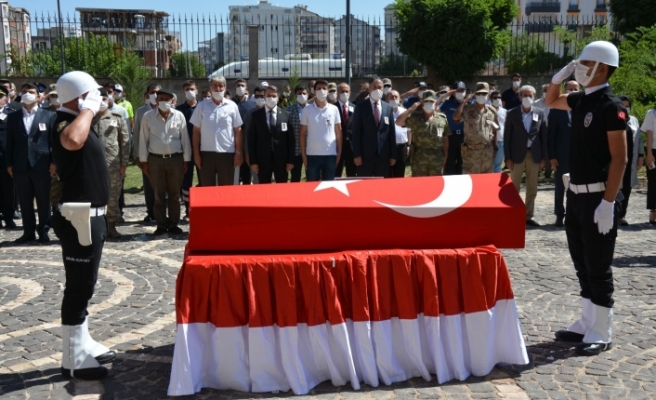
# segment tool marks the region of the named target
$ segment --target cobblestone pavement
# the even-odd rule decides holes
[[[174,308],[174,284],[182,259],[186,235],[157,239],[148,234],[155,226],[139,223],[145,214],[141,197],[131,197],[126,212],[127,222],[119,227],[124,239],[107,243],[97,290],[90,309],[90,329],[93,337],[120,353],[117,361],[110,365],[110,377],[100,382],[68,381],[59,375],[61,332],[58,319],[64,279],[59,244],[16,246],[8,242],[20,236],[20,231],[0,231],[0,393],[0,399],[166,399],[175,333]],[[644,187],[633,192],[628,219],[632,226],[622,229],[619,235],[615,261],[616,300],[615,349],[595,358],[576,357],[572,347],[552,341],[554,332],[566,326],[579,312],[576,277],[568,255],[564,230],[550,226],[528,230],[526,250],[504,251],[510,270],[530,360],[527,366],[500,366],[487,376],[439,385],[433,380],[414,379],[393,385],[354,391],[348,386],[336,387],[325,381],[311,392],[311,397],[319,399],[368,398],[426,399],[430,398],[587,399],[656,399],[656,228],[646,223],[648,215],[644,209],[646,192]],[[536,210],[537,220],[544,224],[553,224],[552,207],[553,186],[540,185]],[[201,399],[294,397],[290,394],[251,394],[228,391],[205,390],[191,398]]]

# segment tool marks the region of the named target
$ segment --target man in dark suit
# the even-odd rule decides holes
[[[265,107],[258,109],[252,113],[247,134],[248,138],[248,151],[251,169],[258,174],[258,183],[271,183],[272,173],[277,183],[286,183],[288,174],[294,166],[295,142],[294,134],[289,121],[289,112],[278,107],[279,93],[277,87],[270,85],[265,89]]]
[[[521,184],[523,173],[526,172],[526,197],[525,202],[527,211],[526,218],[527,225],[534,226],[541,226],[534,218],[534,205],[537,194],[538,174],[545,164],[547,159],[547,128],[543,111],[532,105],[535,99],[535,89],[531,86],[525,85],[518,91],[522,102],[521,106],[508,111],[504,131],[504,148],[506,165],[510,168],[512,181],[518,192]]]
[[[17,227],[13,219],[15,210],[14,206],[15,198],[15,192],[13,178],[9,174],[6,168],[0,168],[0,210],[3,216],[2,218],[7,229],[12,229]],[[0,165],[6,166],[6,160],[5,153],[7,138],[7,118],[10,113],[15,111],[9,107],[9,102],[8,91],[5,86],[0,85]]]
[[[571,130],[571,110],[567,110],[552,109],[549,114],[548,119],[548,154],[551,166],[555,173],[555,197],[554,210],[556,217],[555,227],[564,227],[565,208],[564,203],[565,188],[562,175],[570,173],[569,160],[569,154]],[[579,83],[572,79],[566,85],[566,93],[575,93],[579,92]]]
[[[50,199],[51,177],[55,171],[50,151],[49,137],[54,128],[56,114],[39,107],[40,98],[36,85],[27,83],[21,87],[21,96],[22,110],[10,114],[7,118],[7,135],[6,158],[7,171],[13,177],[16,191],[21,209],[24,233],[15,243],[23,243],[35,240],[35,229],[39,236],[39,242],[49,242],[47,222],[50,217]],[[36,197],[37,210],[39,216],[38,227],[35,219],[33,202]]]
[[[335,177],[341,177],[345,167],[347,177],[355,177],[357,173],[357,168],[354,162],[353,152],[351,144],[351,136],[352,132],[351,127],[352,116],[355,108],[355,104],[349,101],[350,95],[350,86],[346,83],[342,83],[337,87],[338,101],[335,105],[339,108],[340,112],[343,137],[342,156],[337,164],[335,175]]]
[[[392,107],[386,102],[382,101],[383,89],[383,83],[381,79],[375,77],[369,84],[369,99],[356,105],[351,121],[351,144],[353,152],[354,162],[358,169],[357,176],[369,176],[384,177],[388,176],[390,166],[394,165],[396,161],[396,149],[395,126]]]

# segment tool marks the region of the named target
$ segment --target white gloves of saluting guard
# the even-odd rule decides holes
[[[98,89],[93,89],[88,92],[86,99],[79,98],[79,107],[80,111],[87,109],[93,112],[94,116],[96,115],[99,110],[102,101],[102,97]]]
[[[575,69],[577,65],[577,61],[576,60],[572,60],[568,65],[563,68],[557,73],[553,76],[552,81],[553,84],[557,84],[558,85],[562,84],[563,81],[571,76]]]
[[[599,233],[604,235],[608,233],[613,227],[614,214],[614,202],[609,202],[603,199],[596,209],[594,215],[594,222],[598,225],[598,229]]]

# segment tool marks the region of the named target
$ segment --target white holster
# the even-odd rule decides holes
[[[570,175],[568,172],[567,174],[563,174],[562,178],[565,189],[565,193],[569,190],[570,182]]]
[[[77,232],[80,245],[85,246],[90,246],[92,243],[90,221],[90,211],[91,203],[65,203],[61,205],[60,211],[63,217],[70,221]]]

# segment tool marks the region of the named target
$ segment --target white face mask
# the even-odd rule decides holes
[[[576,67],[574,73],[575,78],[578,83],[586,87],[587,87],[594,78],[596,74],[597,69],[600,63],[596,62],[594,67],[589,77],[587,74],[590,68],[584,65],[579,63]]]
[[[328,99],[333,102],[337,100],[337,93],[335,92],[330,92],[328,95]]]
[[[387,95],[391,90],[391,87],[389,86],[385,86],[383,89],[383,94]]]
[[[157,105],[157,99],[156,101],[157,95],[158,94],[150,94],[149,97],[149,101],[151,105]]]
[[[529,97],[524,97],[522,100],[522,104],[524,108],[531,108],[533,104],[534,101],[533,98]]]
[[[435,108],[435,106],[434,102],[425,102],[423,105],[423,109],[426,113],[430,113],[434,112]]]
[[[9,97],[14,97],[16,94],[16,92],[12,90],[12,91],[9,92]]]
[[[578,93],[579,91],[580,90],[576,90],[572,89],[573,90],[567,90],[567,93]]]
[[[316,96],[319,101],[325,101],[328,93],[326,89],[320,89],[316,91]]]
[[[283,92],[283,96],[285,97],[289,97],[291,94],[292,93],[288,91],[284,91],[286,92]]]
[[[25,93],[21,95],[21,103],[29,105],[35,103],[37,98],[36,95],[35,95],[31,93]]]
[[[520,88],[521,82],[522,81],[513,81],[512,86],[516,89]]]
[[[102,101],[99,108],[100,111],[104,111],[108,109],[108,101]]]
[[[422,99],[423,95],[425,92],[425,90],[421,90],[417,92],[417,95],[420,100]]]
[[[298,96],[297,94],[297,102],[300,104],[305,104],[307,102],[308,96],[303,94],[299,94]]]
[[[399,105],[399,101],[394,99],[392,100],[390,100],[389,103],[392,108],[397,108]]]
[[[476,98],[476,102],[481,105],[486,103],[487,99],[487,96],[485,95],[477,95]]]
[[[108,99],[112,99],[113,101],[114,97],[114,94],[108,94]]]
[[[50,100],[49,100],[51,104],[56,106],[60,105],[60,101],[59,101],[58,97],[51,97]]]
[[[265,100],[266,106],[271,109],[272,109],[277,105],[278,99],[277,97],[267,97]]]
[[[212,91],[211,93],[213,98],[218,101],[222,100],[224,97],[224,91],[220,91],[216,92],[217,91]]]
[[[499,108],[501,105],[501,100],[499,99],[494,99],[492,102],[492,104],[494,107]]]
[[[187,100],[192,101],[196,99],[196,95],[195,91],[191,90],[189,90],[185,92],[185,96]]]
[[[345,92],[342,92],[339,97],[341,102],[344,103],[348,103],[349,99],[349,94]]]
[[[172,105],[170,102],[166,101],[159,101],[158,106],[161,111],[165,112],[170,110],[172,106]]]
[[[265,99],[263,98],[255,98],[255,102],[258,108],[260,108],[264,106],[265,104]]]
[[[241,97],[245,95],[245,88],[242,86],[240,86],[236,88],[236,95]]]
[[[379,89],[376,89],[369,93],[372,100],[376,102],[380,100],[382,98],[383,92],[383,91]]]
[[[631,108],[630,107],[626,107],[627,113],[628,114],[630,114]]]
[[[462,101],[465,97],[465,92],[456,92],[455,96],[457,100]]]
[[[547,95],[547,92],[542,92],[542,98],[546,99]]]

